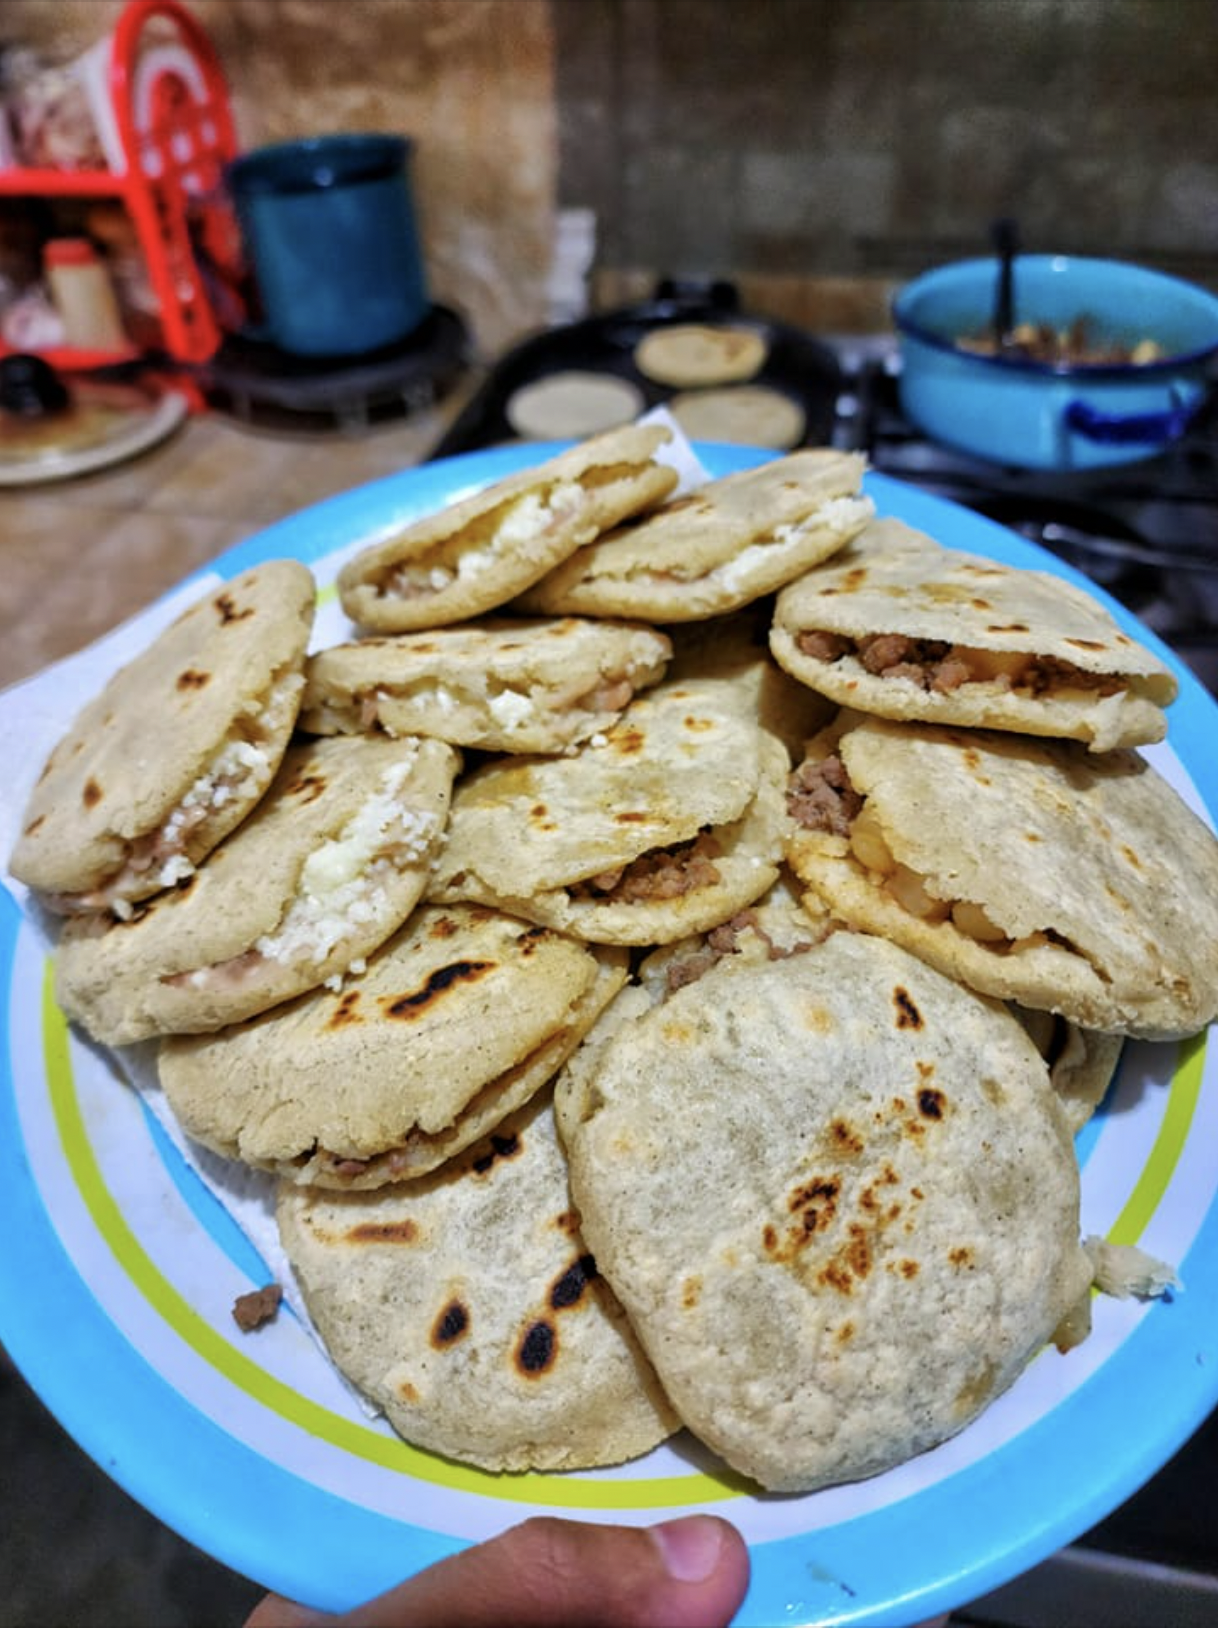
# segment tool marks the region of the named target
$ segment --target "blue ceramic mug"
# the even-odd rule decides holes
[[[330,134],[271,145],[243,154],[229,165],[226,176],[262,306],[263,325],[258,334],[286,352],[304,356],[356,356],[403,339],[420,324],[430,307],[407,168],[412,144],[404,137],[387,134]]]

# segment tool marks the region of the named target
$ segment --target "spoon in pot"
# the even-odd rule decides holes
[[[993,325],[996,346],[1000,353],[1009,353],[1019,348],[1014,336],[1014,284],[1013,263],[1018,250],[1018,229],[1015,219],[1004,217],[992,222],[991,239],[999,261]]]

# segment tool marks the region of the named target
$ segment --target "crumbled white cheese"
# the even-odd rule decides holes
[[[183,826],[191,828],[198,823],[195,817],[200,810],[210,812],[221,808],[234,797],[256,795],[271,779],[271,762],[265,750],[243,739],[229,740],[202,776],[200,775],[162,826],[162,839],[169,847],[174,845]]]
[[[581,500],[581,488],[575,482],[560,482],[550,488],[544,496],[535,492],[527,494],[510,507],[497,528],[495,541],[500,548],[528,541],[545,531],[555,516],[573,510]]]
[[[1135,1246],[1114,1244],[1097,1235],[1088,1235],[1083,1240],[1083,1247],[1092,1265],[1095,1285],[1104,1293],[1121,1298],[1155,1298],[1182,1286],[1174,1267]]]
[[[427,707],[444,714],[448,714],[456,710],[460,703],[452,691],[440,684],[432,685],[420,684],[396,695],[384,694],[381,699],[405,701],[415,705]]]
[[[381,791],[369,799],[338,836],[320,845],[309,857],[302,871],[298,892],[274,934],[262,936],[253,947],[265,958],[286,962],[307,958],[321,961],[353,930],[376,923],[387,905],[387,886],[405,866],[423,859],[435,841],[439,820],[433,812],[402,807],[396,797],[413,764],[414,754],[383,777]]]
[[[184,827],[188,832],[198,824],[200,811],[207,813],[222,808],[236,796],[246,801],[259,797],[272,778],[274,764],[262,744],[242,736],[234,736],[226,740],[202,774],[198,777],[162,825],[159,840],[163,846],[171,849],[179,845]],[[261,722],[263,735],[274,735],[294,705],[304,682],[302,673],[292,672],[280,679],[262,700],[250,699],[243,709],[250,717]]]
[[[827,527],[844,529],[854,525],[861,527],[874,513],[874,505],[868,497],[840,497],[826,501],[811,515],[799,522],[777,526],[768,536],[749,545],[709,575],[730,590],[742,586],[760,560],[768,558],[775,548],[796,543],[808,533]]]
[[[162,887],[171,887],[193,875],[196,868],[192,861],[182,852],[173,856],[160,870],[158,880]]]
[[[533,708],[529,697],[514,690],[508,689],[489,699],[489,708],[494,718],[500,725],[509,730],[522,724],[531,716]]]
[[[392,847],[412,847],[411,833],[403,828],[411,818],[411,811],[403,810],[396,799],[400,789],[412,770],[417,754],[416,747],[382,777],[381,790],[368,799],[338,836],[323,843],[309,855],[302,872],[300,886],[304,894],[319,903],[361,873],[374,857]]]

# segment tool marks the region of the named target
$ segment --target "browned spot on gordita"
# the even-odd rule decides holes
[[[555,1219],[554,1224],[557,1230],[571,1236],[578,1232],[581,1225],[581,1218],[577,1210],[569,1209],[559,1214]]]
[[[918,1111],[926,1118],[937,1121],[942,1120],[946,1111],[947,1099],[943,1092],[933,1087],[922,1087],[917,1094]]]
[[[634,755],[640,752],[645,744],[645,738],[642,732],[635,727],[627,727],[613,733],[612,738],[612,743],[615,750],[619,755]]]
[[[697,1275],[692,1275],[683,1280],[681,1300],[683,1309],[692,1310],[697,1306],[701,1298],[703,1286],[703,1279]]]
[[[763,1227],[762,1244],[767,1254],[780,1263],[792,1262],[815,1236],[829,1227],[836,1215],[841,1182],[837,1176],[815,1178],[794,1188],[787,1196],[787,1208],[794,1220],[782,1233],[773,1225],[768,1223]]]
[[[413,1243],[419,1234],[416,1224],[407,1217],[398,1221],[360,1222],[346,1233],[347,1240],[354,1243]]]
[[[410,1380],[404,1380],[399,1383],[397,1390],[402,1399],[408,1403],[417,1403],[419,1399],[419,1393],[415,1385]]]
[[[923,1025],[923,1018],[912,997],[903,986],[895,986],[893,993],[893,1001],[896,1012],[896,1024],[899,1029],[921,1029]]]
[[[583,1296],[586,1288],[598,1275],[595,1259],[590,1253],[585,1253],[572,1263],[552,1284],[549,1295],[549,1303],[552,1310],[559,1311],[575,1306]]]
[[[872,1263],[872,1251],[867,1229],[856,1223],[848,1228],[849,1238],[827,1262],[818,1274],[818,1282],[844,1295],[852,1295],[855,1282],[865,1279],[870,1274]]]
[[[359,990],[347,990],[341,994],[336,1004],[335,1009],[328,1021],[327,1027],[334,1030],[354,1025],[363,1021],[362,1014],[359,1010],[360,994]]]
[[[860,1154],[865,1146],[862,1136],[846,1121],[839,1119],[831,1123],[829,1130],[830,1139],[833,1143],[835,1150],[843,1154]]]
[[[959,1246],[949,1250],[948,1259],[951,1265],[960,1269],[971,1268],[974,1264],[974,1252],[972,1248],[967,1246]]]
[[[434,971],[420,989],[392,997],[382,998],[380,1004],[386,1016],[392,1018],[412,1019],[417,1017],[431,1004],[436,1002],[445,992],[454,987],[475,982],[497,965],[489,961],[456,961]]]
[[[522,959],[526,959],[532,957],[536,950],[538,944],[550,937],[550,929],[540,926],[533,926],[520,936],[517,947]]]
[[[699,717],[695,715],[687,715],[682,721],[684,728],[692,733],[708,733],[716,727],[713,719]]]
[[[476,1174],[485,1175],[497,1161],[516,1156],[521,1150],[522,1145],[519,1135],[515,1133],[499,1134],[494,1132],[489,1138],[486,1145],[472,1159],[471,1167]]]
[[[647,823],[651,817],[646,811],[620,811],[613,816],[615,823],[626,825],[634,823],[640,824]]]
[[[179,690],[188,691],[192,690],[196,691],[201,690],[211,681],[211,674],[194,669],[186,669],[179,674],[175,684]]]
[[[792,1190],[788,1197],[788,1209],[794,1214],[800,1214],[805,1231],[823,1230],[831,1220],[841,1188],[841,1181],[836,1177],[819,1177]]]
[[[442,916],[433,923],[429,931],[429,936],[435,939],[446,939],[455,935],[459,930],[459,923],[452,916]]]
[[[324,775],[313,773],[303,773],[292,779],[284,788],[285,795],[295,797],[306,803],[315,801],[325,793],[327,781]]]
[[[454,1298],[442,1310],[433,1325],[430,1338],[432,1346],[439,1349],[450,1347],[467,1334],[470,1326],[469,1312],[462,1302]]]
[[[233,622],[243,620],[254,614],[253,606],[242,607],[230,593],[220,593],[213,601],[222,625],[227,625]]]
[[[46,815],[39,815],[24,828],[24,835],[29,836],[35,835],[45,822]]]
[[[556,1359],[558,1347],[557,1335],[552,1324],[545,1320],[537,1320],[524,1331],[515,1354],[516,1367],[525,1378],[538,1378],[552,1367]]]
[[[84,785],[82,793],[82,800],[85,806],[89,808],[95,807],[102,799],[104,794],[102,789],[96,780],[90,777]]]

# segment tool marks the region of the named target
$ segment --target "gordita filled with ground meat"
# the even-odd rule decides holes
[[[1158,741],[1167,733],[1164,709],[1176,695],[1176,678],[1154,654],[1123,631],[1093,595],[1054,575],[1024,569],[946,548],[895,519],[876,520],[831,560],[783,589],[776,602],[771,640],[774,657],[789,673],[840,704],[888,718],[974,726],[1083,741],[1095,752]]]
[[[748,688],[727,680],[665,681],[636,699],[613,727],[568,756],[499,758],[465,775],[454,798],[447,839],[435,867],[430,899],[480,901],[594,942],[644,946],[667,942],[720,923],[764,893],[777,876],[785,825],[784,786],[790,760],[785,745],[757,723]]]
[[[788,788],[790,866],[830,912],[851,926],[890,938],[978,991],[1063,1016],[1083,1028],[1166,1040],[1194,1033],[1218,1014],[1218,839],[1150,763],[1133,749],[1093,754],[1077,743],[889,720],[847,713],[812,741]]]

